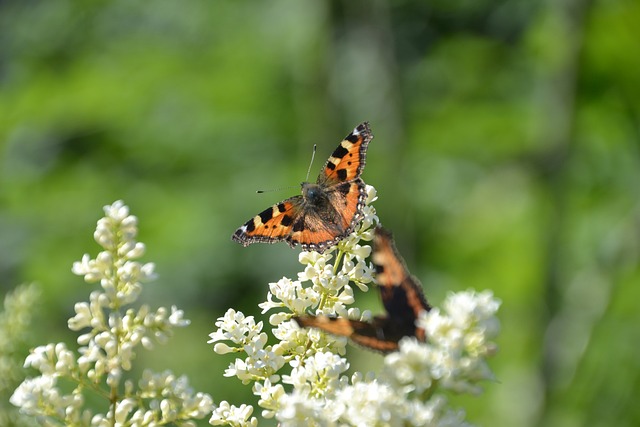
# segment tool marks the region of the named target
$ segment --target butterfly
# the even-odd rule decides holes
[[[397,350],[400,339],[405,336],[413,336],[421,341],[425,341],[425,330],[415,325],[416,320],[422,311],[427,311],[431,309],[424,296],[420,282],[410,274],[394,243],[391,233],[381,227],[377,227],[375,231],[372,260],[376,270],[376,279],[386,314],[375,316],[371,322],[367,322],[342,318],[333,318],[325,316],[306,316],[294,317],[295,321],[302,327],[314,327],[335,335],[346,336],[355,343],[367,348],[384,353],[392,352]]]
[[[304,250],[314,250],[322,253],[329,247],[334,245],[351,233],[362,218],[366,199],[365,184],[360,177],[365,164],[366,150],[373,137],[368,122],[364,122],[356,127],[338,146],[326,162],[315,183],[302,182],[302,194],[289,198],[266,209],[246,222],[234,232],[231,239],[245,246],[258,242],[274,243],[281,241],[287,242],[292,248],[299,243]]]

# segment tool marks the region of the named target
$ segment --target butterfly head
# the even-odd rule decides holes
[[[305,200],[308,203],[312,206],[318,206],[323,204],[324,200],[326,200],[326,196],[325,192],[320,185],[312,183],[306,182],[301,183],[302,193]]]

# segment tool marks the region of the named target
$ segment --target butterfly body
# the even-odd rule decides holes
[[[371,322],[367,322],[343,318],[332,318],[325,316],[306,316],[294,317],[295,321],[302,327],[315,327],[336,335],[347,336],[355,343],[370,349],[384,353],[392,352],[398,349],[398,343],[404,336],[413,336],[423,342],[425,338],[425,330],[416,326],[416,321],[421,312],[430,310],[430,306],[425,299],[420,282],[409,273],[403,260],[397,250],[390,233],[378,226],[375,231],[372,260],[376,269],[376,277],[382,301],[387,315],[376,315]]]
[[[365,122],[354,129],[340,144],[326,162],[315,183],[302,182],[300,195],[289,198],[266,209],[249,220],[235,231],[231,238],[244,246],[258,242],[274,243],[284,241],[293,247],[299,243],[305,250],[314,250],[322,252],[351,233],[362,217],[362,211],[365,205],[366,196],[365,185],[360,176],[365,164],[366,151],[368,144],[373,137],[370,131],[368,123]]]

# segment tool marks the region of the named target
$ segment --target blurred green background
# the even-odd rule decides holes
[[[255,190],[297,185],[304,179],[313,144],[319,145],[313,176],[343,136],[361,121],[370,120],[375,139],[370,143],[364,180],[378,189],[377,211],[384,225],[394,231],[399,248],[433,304],[439,305],[448,291],[490,289],[502,300],[500,352],[491,362],[498,379],[480,398],[454,398],[454,404],[466,408],[470,422],[486,426],[639,426],[640,408],[634,403],[640,391],[640,268],[640,53],[639,49],[640,3],[636,0],[399,0],[158,1],[6,0],[0,2],[0,278],[2,294],[21,282],[38,282],[43,295],[30,345],[63,340],[73,345],[75,335],[65,329],[75,302],[87,300],[92,287],[70,273],[72,262],[100,250],[91,237],[102,206],[122,198],[140,220],[140,240],[149,247],[145,260],[156,262],[160,281],[146,287],[143,300],[153,306],[177,304],[193,322],[157,353],[140,352],[141,365],[188,374],[195,388],[232,403],[255,402],[248,387],[221,375],[233,357],[217,356],[206,342],[216,319],[231,306],[258,317],[269,283],[298,272],[297,252],[283,244],[242,247],[229,239],[232,232],[252,215],[299,190],[255,195]],[[377,369],[383,358],[352,349],[354,369]],[[382,311],[374,291],[357,300],[360,307]]]

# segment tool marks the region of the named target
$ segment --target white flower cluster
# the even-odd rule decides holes
[[[419,318],[418,325],[427,332],[427,342],[423,343],[408,337],[400,341],[400,351],[385,356],[383,371],[378,375],[356,373],[349,378],[344,374],[350,365],[344,357],[347,340],[316,329],[300,329],[291,317],[304,314],[335,315],[360,320],[370,320],[371,314],[349,306],[354,302],[352,283],[365,291],[374,278],[374,270],[366,261],[372,249],[361,241],[371,241],[378,219],[370,203],[376,199],[375,188],[367,186],[368,198],[363,220],[352,234],[324,253],[302,252],[298,258],[304,268],[295,281],[285,277],[275,283],[270,283],[266,302],[260,304],[263,313],[273,309],[281,309],[269,317],[277,343],[268,346],[262,322],[231,309],[216,322],[217,330],[210,335],[215,351],[220,354],[233,352],[246,354],[245,359],[237,358],[225,372],[225,376],[237,376],[244,384],[253,383],[252,392],[258,396],[263,418],[276,418],[281,426],[469,426],[464,420],[464,412],[451,410],[439,390],[478,392],[477,382],[493,378],[484,358],[495,352],[495,346],[490,340],[497,334],[498,322],[494,316],[499,304],[490,293],[477,294],[470,292],[450,296],[443,311],[435,309]],[[254,426],[258,423],[251,406],[243,405],[238,408],[224,401],[209,420],[212,425]]]
[[[399,344],[399,351],[386,356],[381,377],[395,389],[409,396],[421,397],[430,395],[436,390],[449,390],[460,393],[479,394],[482,390],[478,383],[482,381],[493,380],[493,375],[486,362],[486,358],[494,354],[497,346],[490,340],[498,336],[499,324],[495,316],[500,304],[489,291],[478,293],[468,291],[449,295],[443,305],[444,311],[434,307],[430,312],[423,312],[417,321],[418,325],[426,331],[427,340],[424,344],[411,337],[404,337]]]
[[[76,303],[75,308],[76,315],[67,322],[70,330],[86,332],[78,337],[79,357],[63,343],[36,347],[26,359],[25,366],[35,368],[41,375],[24,381],[15,391],[10,401],[24,413],[41,418],[48,424],[110,426],[116,425],[151,426],[175,422],[190,426],[191,420],[205,417],[213,408],[212,397],[203,393],[196,393],[189,387],[186,377],[175,377],[170,371],[159,374],[146,371],[136,385],[132,380],[123,378],[124,373],[131,370],[138,345],[151,349],[155,340],[164,343],[172,334],[172,328],[189,325],[189,321],[183,318],[183,312],[172,306],[170,311],[162,307],[153,312],[146,304],[137,309],[125,307],[136,301],[142,289],[142,284],[155,278],[153,263],[142,264],[136,260],[144,254],[144,245],[137,241],[137,220],[120,200],[104,208],[106,216],[99,221],[93,238],[105,249],[92,260],[88,254],[73,265],[73,273],[83,276],[88,283],[99,281],[103,291],[91,292],[89,302]],[[110,402],[107,414],[94,414],[84,408],[86,391],[91,391]],[[69,380],[76,387],[66,395],[58,385],[59,379]]]
[[[308,425],[321,426],[419,426],[464,427],[470,426],[464,420],[464,412],[448,410],[446,400],[438,395],[426,401],[415,398],[409,398],[382,381],[371,379],[363,381],[357,372],[352,378],[352,384],[342,381],[343,385],[334,395],[324,399],[310,398],[297,390],[281,398],[282,408],[276,415],[282,426],[304,426]]]
[[[293,385],[293,390],[289,395],[282,391],[278,396],[278,409],[274,415],[283,426],[305,426],[311,418],[317,426],[396,426],[470,426],[464,419],[464,412],[450,409],[441,391],[450,390],[457,392],[480,393],[479,382],[494,379],[485,359],[497,350],[492,340],[498,334],[499,324],[495,316],[499,305],[490,292],[477,293],[469,291],[450,295],[444,304],[444,313],[437,309],[422,314],[417,324],[427,331],[427,341],[423,343],[410,336],[401,339],[399,351],[385,355],[383,370],[376,378],[371,373],[367,379],[357,372],[349,381],[342,375],[348,367],[346,360],[330,353],[319,352],[290,364],[293,368],[289,376],[283,375],[283,383]],[[302,372],[299,365],[305,368]]]

